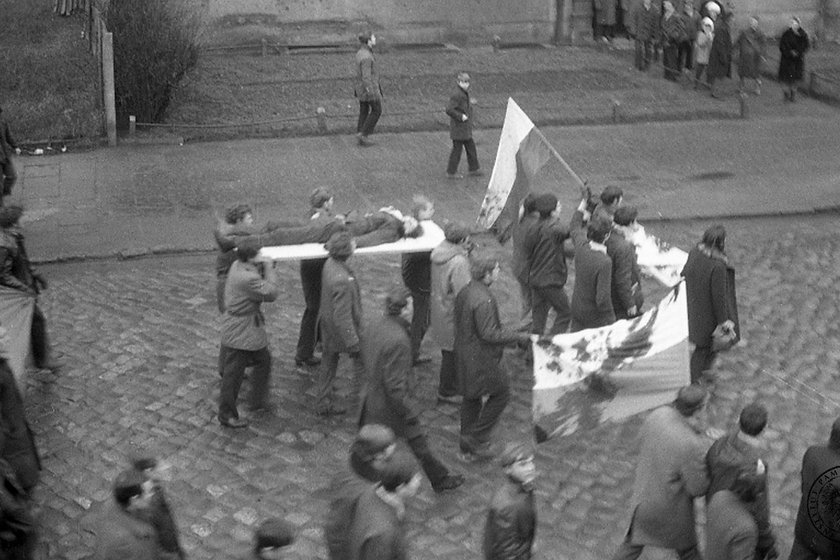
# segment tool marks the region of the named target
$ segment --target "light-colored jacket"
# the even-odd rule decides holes
[[[266,278],[262,277],[256,265],[237,260],[231,265],[226,283],[224,300],[226,310],[222,320],[222,329],[221,344],[229,348],[253,351],[265,348],[268,344],[264,318],[260,308],[262,303],[276,300],[279,290],[276,274],[271,266],[266,267]]]
[[[432,336],[443,350],[453,350],[455,337],[454,328],[454,304],[456,296],[471,280],[469,268],[468,252],[463,246],[444,241],[431,252],[431,304],[430,308]]]
[[[705,495],[709,485],[705,460],[705,456],[708,446],[703,437],[695,432],[684,418],[673,406],[667,405],[654,410],[644,423],[641,433],[641,446],[632,502],[633,510],[632,543],[682,550],[697,544],[694,509],[694,498]]]
[[[708,64],[714,33],[712,32],[705,32],[701,29],[697,34],[695,41],[695,49],[694,47],[695,61],[698,64]]]

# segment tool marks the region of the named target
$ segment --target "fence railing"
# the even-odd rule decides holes
[[[114,65],[113,34],[107,30],[105,19],[101,9],[95,2],[91,1],[87,3],[86,34],[88,41],[88,48],[97,60],[99,81],[106,133],[109,145],[115,146],[117,142],[114,79]]]

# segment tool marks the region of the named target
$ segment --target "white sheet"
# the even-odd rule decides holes
[[[429,220],[420,221],[424,233],[418,238],[404,238],[395,242],[357,249],[354,254],[361,255],[406,253],[430,251],[440,244],[444,239],[444,233],[440,226]],[[266,247],[262,248],[257,258],[260,261],[306,260],[325,257],[329,255],[321,243],[308,243],[295,245]]]

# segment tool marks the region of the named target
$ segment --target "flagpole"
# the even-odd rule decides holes
[[[551,144],[539,128],[534,125],[533,129],[545,144],[546,144],[553,154],[560,162],[570,175],[578,182],[580,187],[585,187],[586,183],[580,178]]]

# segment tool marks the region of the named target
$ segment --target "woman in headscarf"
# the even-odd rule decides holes
[[[795,94],[798,82],[804,77],[804,56],[810,46],[808,34],[801,28],[801,23],[799,17],[792,17],[790,27],[782,34],[779,44],[780,54],[781,52],[778,75],[778,80],[782,84],[785,101],[795,101]]]

